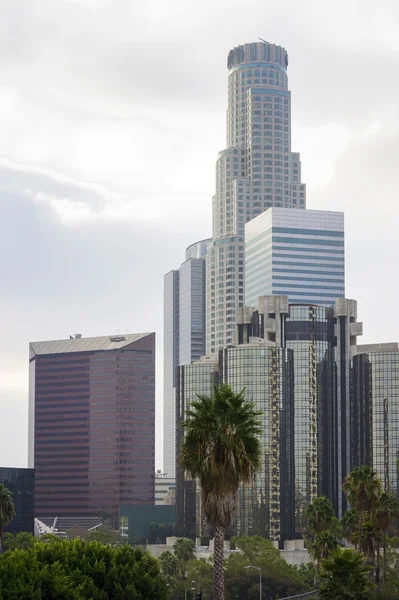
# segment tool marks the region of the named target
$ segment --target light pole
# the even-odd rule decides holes
[[[185,588],[185,600],[187,600],[187,593],[188,589],[196,591],[195,590],[196,588],[194,587],[190,587],[192,588]]]
[[[260,600],[262,600],[262,575],[261,568],[251,565],[243,567],[246,569],[251,569],[249,568],[256,569],[258,572],[259,570],[259,580],[260,592],[259,596]]]

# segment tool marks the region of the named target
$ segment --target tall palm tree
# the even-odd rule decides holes
[[[261,464],[261,450],[260,437],[261,433],[260,412],[256,410],[254,403],[245,400],[244,390],[237,394],[233,392],[230,386],[224,384],[215,388],[212,397],[199,395],[186,413],[186,420],[181,424],[186,433],[182,442],[180,460],[182,468],[200,483],[205,517],[208,523],[213,526],[215,539],[214,550],[214,600],[224,600],[224,529],[230,525],[235,506],[235,498],[241,483],[250,481]]]
[[[377,567],[376,578],[377,584],[379,583],[380,565],[380,534],[382,531],[383,537],[383,564],[384,582],[386,578],[386,532],[390,526],[393,520],[399,513],[399,503],[395,496],[391,493],[386,491],[382,491],[374,511],[373,519],[374,527],[376,532],[377,552]]]
[[[358,532],[359,516],[358,512],[356,508],[352,507],[346,511],[341,520],[341,524],[342,532],[343,537],[352,543],[357,549],[358,537]]]
[[[320,563],[321,559],[326,557],[330,551],[336,547],[337,543],[336,537],[329,530],[333,523],[335,518],[333,505],[325,496],[321,496],[312,500],[306,508],[307,529],[312,539],[307,539],[307,547],[309,552],[316,564],[317,587],[320,588]]]
[[[381,493],[381,481],[376,471],[370,466],[357,466],[345,478],[342,488],[351,506],[357,509],[359,516],[359,548],[362,548],[363,520],[365,516],[369,516],[372,512],[377,503],[379,497]]]
[[[335,535],[328,531],[323,531],[316,536],[310,547],[310,552],[317,561],[317,569],[319,573],[319,565],[321,560],[327,558],[330,553],[340,545]]]
[[[321,577],[322,581],[321,588],[321,599],[326,600],[369,600],[370,594],[373,584],[370,574],[371,567],[365,563],[363,555],[354,550],[337,548],[331,554],[322,564]]]
[[[334,509],[332,503],[324,495],[316,498],[307,506],[306,511],[307,525],[309,533],[316,535],[324,531],[328,530],[334,519]]]
[[[4,531],[7,526],[11,521],[15,514],[15,509],[11,492],[2,484],[0,484],[0,552],[1,554],[3,542]]]

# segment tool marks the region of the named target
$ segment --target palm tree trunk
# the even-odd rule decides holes
[[[318,555],[317,560],[317,564],[316,568],[317,574],[317,597],[319,600],[320,596],[320,558]]]
[[[377,592],[379,591],[380,581],[380,541],[379,532],[377,532],[376,540],[377,546],[377,562],[375,578],[377,588]]]
[[[362,552],[362,511],[359,511],[359,552]]]
[[[214,548],[214,573],[213,596],[213,600],[224,600],[224,529],[219,526],[215,527]]]
[[[386,532],[384,529],[383,534],[383,580],[385,584],[386,578]]]

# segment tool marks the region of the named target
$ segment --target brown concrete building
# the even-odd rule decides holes
[[[67,340],[30,343],[30,413],[29,466],[35,466],[36,517],[79,516],[107,513],[118,514],[120,505],[149,504],[154,502],[155,438],[155,333],[145,333],[89,338],[82,338],[79,334]]]

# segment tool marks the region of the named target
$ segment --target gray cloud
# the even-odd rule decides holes
[[[0,462],[26,463],[27,345],[30,340],[64,337],[75,331],[94,336],[120,330],[157,330],[159,351],[158,426],[162,417],[162,282],[164,273],[180,265],[187,245],[210,234],[215,156],[225,143],[226,56],[230,47],[262,37],[286,46],[290,55],[289,78],[292,93],[295,149],[301,152],[310,208],[344,209],[346,214],[347,248],[347,294],[359,300],[360,317],[365,321],[365,341],[398,340],[399,327],[388,314],[398,293],[396,270],[398,217],[397,202],[397,142],[399,130],[397,115],[399,43],[399,6],[392,0],[372,1],[338,0],[331,8],[315,0],[283,0],[272,5],[249,0],[243,9],[238,0],[194,3],[185,0],[145,3],[128,0],[40,0],[31,4],[21,0],[4,0],[0,9],[1,92],[0,97],[0,210],[1,344],[0,417],[10,422],[0,439]],[[161,438],[158,434],[157,463],[161,466]]]

